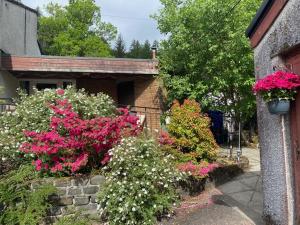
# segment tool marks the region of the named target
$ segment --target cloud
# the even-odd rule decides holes
[[[159,0],[96,0],[96,4],[101,7],[102,17],[103,21],[110,22],[118,28],[118,32],[121,33],[126,42],[128,48],[133,38],[143,42],[148,39],[152,42],[155,40],[160,40],[162,36],[157,29],[157,25],[155,21],[149,17],[151,15],[158,11],[161,6]],[[22,2],[27,5],[33,8],[40,7],[42,10],[44,6],[50,2],[53,2],[61,4],[65,4],[69,1],[65,0],[23,0]]]

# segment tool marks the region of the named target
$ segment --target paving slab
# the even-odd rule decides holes
[[[200,210],[198,210],[192,213],[188,214],[188,216],[180,217],[175,221],[170,221],[163,224],[165,225],[254,225],[254,223],[246,216],[244,216],[242,212],[237,208],[232,207],[225,205],[219,205],[215,204]]]

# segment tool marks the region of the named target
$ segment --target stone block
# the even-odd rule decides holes
[[[71,187],[73,188],[69,188],[68,191],[68,195],[70,196],[81,195],[82,193],[82,192],[81,188],[77,187]]]
[[[62,214],[63,215],[71,215],[76,213],[76,210],[74,206],[66,206],[61,208]]]
[[[94,185],[102,185],[105,181],[105,177],[101,175],[95,175],[97,176],[93,176],[90,181],[91,184]]]
[[[62,196],[66,195],[67,192],[66,188],[57,188],[57,194],[60,196]]]
[[[74,204],[77,206],[85,205],[89,204],[90,199],[89,198],[89,197],[84,196],[82,197],[75,197],[74,200]]]
[[[51,208],[50,207],[48,214],[51,216],[58,216],[62,214],[61,207],[55,206]]]
[[[83,189],[83,193],[89,195],[95,194],[99,191],[99,187],[97,186],[87,186],[89,187],[84,187]]]
[[[97,210],[97,204],[93,203],[90,203],[92,204],[78,206],[77,205],[76,210],[83,211],[94,211],[96,214]]]
[[[80,177],[72,179],[72,186],[86,186],[88,184],[89,180],[89,178],[85,177]]]
[[[54,186],[57,187],[67,187],[71,185],[71,181],[68,179],[58,179],[54,181]]]
[[[92,195],[90,201],[92,203],[98,203],[98,199],[96,195]]]
[[[73,204],[73,197],[59,197],[55,202],[58,206],[62,206],[71,205]]]

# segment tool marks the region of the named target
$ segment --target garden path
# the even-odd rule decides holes
[[[260,159],[259,150],[255,149],[245,148],[243,151],[243,155],[247,157],[249,160],[250,167],[241,175],[221,185],[206,191],[198,196],[186,200],[177,211],[177,216],[173,219],[162,224],[167,225],[260,225],[264,224],[262,218],[263,203],[260,167]]]

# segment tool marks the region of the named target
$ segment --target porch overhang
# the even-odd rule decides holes
[[[0,70],[6,70],[18,78],[61,78],[65,79],[70,78],[91,77],[96,78],[102,78],[107,77],[118,78],[132,76],[147,76],[156,75],[159,73],[158,68],[158,60],[134,59],[104,58],[80,57],[69,57],[47,56],[36,57],[26,56],[1,56]]]

